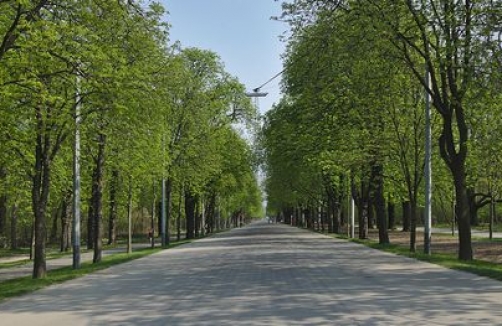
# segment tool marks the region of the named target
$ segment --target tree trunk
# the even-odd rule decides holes
[[[375,229],[376,227],[375,221],[374,202],[372,196],[369,196],[368,199],[368,229]]]
[[[361,181],[361,190],[359,196],[355,196],[358,200],[358,212],[359,234],[359,239],[368,239],[368,223],[369,193],[368,186],[365,185],[365,182]]]
[[[10,228],[11,226],[10,239],[10,248],[13,250],[18,249],[17,232],[17,226],[18,214],[17,216],[18,210],[18,204],[14,203],[11,210],[11,223]]]
[[[334,228],[334,222],[335,218],[334,213],[334,202],[329,193],[329,190],[327,193],[328,196],[327,201],[327,213],[328,233],[335,233]]]
[[[195,215],[196,197],[192,193],[189,187],[186,187],[184,194],[185,201],[184,205],[185,209],[186,229],[186,239],[195,239]]]
[[[442,106],[434,100],[435,106],[442,110],[442,117],[443,121],[441,135],[439,138],[439,148],[441,156],[452,174],[455,188],[456,204],[455,211],[458,222],[459,245],[458,256],[459,259],[469,261],[473,259],[471,232],[471,224],[469,210],[469,202],[466,179],[466,161],[468,150],[468,144],[469,132],[466,121],[465,113],[462,104],[462,100],[455,97],[458,94],[452,94],[451,102],[447,104],[443,103]]]
[[[388,227],[391,231],[392,230],[395,228],[395,205],[389,198],[388,203],[388,224],[389,222]]]
[[[34,224],[34,257],[33,278],[37,279],[46,277],[46,213],[50,189],[51,167],[51,162],[49,157],[49,153],[52,148],[49,134],[41,120],[41,115],[40,110],[37,110],[37,120],[38,118],[34,173],[32,177],[32,207],[35,219]]]
[[[152,186],[152,191],[153,197],[152,204],[151,208],[152,208],[151,214],[150,229],[149,233],[151,244],[151,246],[152,250],[155,246],[155,223],[156,203],[156,196],[155,181],[154,179]]]
[[[416,252],[416,235],[417,215],[417,204],[415,200],[410,201],[412,202],[406,202],[409,204],[408,213],[410,216],[410,252]]]
[[[165,201],[166,207],[166,214],[165,229],[166,245],[170,245],[170,222],[173,214],[172,213],[172,191],[173,183],[171,178],[167,178],[166,183],[166,197]]]
[[[60,209],[60,207],[54,210],[53,209],[53,214],[51,214],[53,218],[52,220],[52,224],[51,231],[49,237],[49,243],[53,244],[57,243],[58,231],[58,227],[59,215],[61,214]]]
[[[89,250],[93,250],[94,248],[94,215],[93,211],[94,207],[92,200],[92,195],[89,201],[88,213],[87,222],[87,249]],[[94,189],[96,185],[94,173],[93,172],[92,180],[91,178],[92,182],[91,192],[93,193],[97,190]]]
[[[181,239],[181,224],[182,206],[182,201],[184,189],[181,187],[179,194],[178,208],[177,223],[177,241],[180,241]]]
[[[340,228],[341,224],[340,222],[342,209],[340,203],[335,201],[333,205],[333,229],[334,233],[339,234],[340,232]]]
[[[7,218],[7,194],[2,192],[1,194],[0,192],[0,237],[4,235],[5,235],[6,230],[5,229]],[[5,184],[6,182],[7,175],[7,171],[5,167],[1,166],[0,167],[0,184]]]
[[[478,212],[478,208],[476,203],[475,190],[471,187],[470,187],[466,189],[466,190],[469,201],[470,222],[472,226],[477,226],[479,225]]]
[[[368,203],[366,199],[362,198],[359,205],[359,210],[358,214],[359,222],[359,239],[367,239],[368,237]]]
[[[492,240],[493,240],[493,225],[495,213],[495,201],[493,193],[491,191],[490,196],[490,206],[489,225],[489,239]]]
[[[215,193],[212,193],[209,198],[209,199],[206,210],[206,232],[208,233],[212,233],[214,232],[215,224],[215,215],[216,201],[216,197]]]
[[[105,134],[99,133],[98,138],[98,154],[95,162],[94,179],[93,191],[92,195],[93,213],[94,244],[93,263],[99,263],[102,259],[102,249],[103,227],[103,203],[102,199],[103,197],[105,154],[106,139]]]
[[[200,203],[201,211],[200,231],[202,237],[204,237],[206,233],[205,232],[205,228],[206,212],[205,207],[204,198],[202,198]]]
[[[119,171],[113,168],[111,178],[109,195],[110,205],[108,225],[108,245],[116,244],[117,236],[116,230],[117,224],[118,215],[117,210],[118,212],[117,194],[119,186]]]
[[[296,227],[300,227],[302,226],[301,224],[302,220],[301,222],[302,217],[301,208],[302,207],[296,206],[295,210],[294,208],[295,214],[295,218],[294,224]]]
[[[37,194],[34,194],[33,209],[35,213],[34,234],[34,261],[33,278],[37,279],[40,278],[45,278],[46,274],[46,261],[45,256],[46,250],[46,246],[45,242],[46,238],[46,218],[47,198],[49,190],[49,186],[48,182],[40,182],[42,183],[35,182],[36,184],[33,190]],[[46,169],[45,173],[49,173]],[[43,177],[44,180],[47,177]]]
[[[410,228],[411,210],[410,203],[409,201],[405,201],[403,202],[402,203],[402,221],[403,227],[402,231],[405,232],[410,232]]]
[[[199,238],[200,234],[200,229],[201,217],[200,213],[201,211],[200,207],[200,203],[197,197],[196,198],[195,208],[194,215],[194,236],[195,238]]]
[[[127,253],[130,254],[132,253],[132,203],[133,190],[132,187],[132,176],[129,176],[128,197],[128,211],[127,215],[128,221],[128,236],[127,249]]]
[[[70,225],[71,207],[72,191],[68,191],[62,196],[61,205],[61,228],[60,251],[65,252],[69,250],[71,239],[70,232]]]
[[[464,170],[464,166],[462,164],[456,171],[454,179],[455,180],[456,205],[455,209],[458,222],[459,245],[458,259],[467,261],[473,259],[470,218],[469,213],[469,209],[468,198],[465,185],[466,183]]]
[[[374,184],[374,203],[375,207],[377,224],[379,232],[379,244],[388,244],[390,243],[387,225],[387,218],[385,212],[384,186],[383,173],[383,167],[379,164],[375,164],[372,168],[372,184]]]

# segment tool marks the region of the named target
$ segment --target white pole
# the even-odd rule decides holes
[[[351,238],[355,238],[355,202],[353,197],[351,195],[350,198],[350,216],[351,224],[350,226]]]
[[[426,136],[425,143],[425,196],[424,241],[424,254],[431,254],[431,231],[432,199],[432,180],[431,173],[432,175],[431,164],[431,116],[429,88],[430,79],[428,66],[426,64],[426,73],[425,80],[426,84],[425,105],[425,132]]]
[[[72,248],[73,246],[72,265],[73,269],[79,269],[81,261],[80,252],[80,243],[81,239],[80,222],[81,218],[80,213],[80,137],[81,107],[80,84],[80,78],[78,75],[76,78],[77,89],[76,94],[75,117],[75,135],[73,153],[73,213],[72,236],[73,241]]]

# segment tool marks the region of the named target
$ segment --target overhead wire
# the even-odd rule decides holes
[[[258,87],[253,89],[254,92],[259,92],[259,90],[271,82],[278,77],[283,73],[284,73],[285,69],[284,69],[272,77],[264,83]]]

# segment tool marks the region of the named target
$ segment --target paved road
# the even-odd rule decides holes
[[[258,223],[242,229],[238,229],[115,267],[0,304],[0,320],[2,325],[170,325],[376,325],[502,325],[502,283],[460,272],[451,271],[428,264],[366,248],[362,246],[283,225]]]

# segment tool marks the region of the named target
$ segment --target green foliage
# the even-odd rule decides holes
[[[500,5],[485,0],[466,8],[455,1],[446,1],[439,7],[437,1],[424,1],[418,4],[402,1],[329,1],[296,0],[283,3],[282,19],[290,23],[291,31],[285,56],[285,69],[283,83],[284,99],[267,115],[262,137],[267,173],[267,193],[269,205],[275,209],[306,203],[316,197],[321,197],[326,181],[341,190],[341,176],[351,174],[356,183],[367,179],[370,173],[369,164],[383,164],[385,176],[385,191],[392,200],[410,200],[419,205],[423,205],[424,101],[426,91],[432,96],[433,113],[433,174],[436,211],[452,202],[452,175],[461,185],[459,172],[466,154],[467,185],[485,193],[499,194],[500,184],[498,157],[498,122],[500,118],[500,74],[496,72],[500,67],[502,53],[499,41],[492,35],[497,28],[492,16],[501,12]],[[470,34],[460,32],[464,28],[462,21],[476,12],[470,26]],[[431,86],[425,88],[425,63],[431,72]],[[445,26],[450,26],[457,39],[451,38]]]
[[[8,195],[8,208],[17,207],[18,227],[29,228],[33,220],[30,216],[32,209],[41,205],[47,214],[42,219],[46,225],[50,217],[58,218],[62,197],[71,189],[72,169],[72,146],[76,127],[75,112],[78,101],[81,112],[80,117],[83,210],[85,214],[91,193],[92,172],[96,164],[99,141],[105,144],[104,194],[111,179],[111,171],[117,171],[121,178],[118,191],[119,212],[125,212],[128,179],[132,180],[134,205],[144,205],[150,209],[154,197],[160,198],[160,186],[153,190],[151,184],[168,177],[178,183],[187,183],[197,195],[203,195],[218,175],[220,179],[217,191],[230,203],[227,209],[236,209],[237,201],[253,210],[259,200],[257,181],[252,171],[248,145],[230,129],[233,123],[255,124],[256,112],[245,92],[245,87],[234,77],[227,73],[217,54],[199,49],[168,45],[168,25],[163,21],[166,10],[157,2],[90,0],[61,2],[8,0],[0,2],[0,44],[6,45],[0,49],[0,165],[7,170],[7,176],[0,186],[0,194]],[[35,177],[48,175],[50,193],[47,203],[32,197]],[[45,171],[34,164],[41,159],[48,164]],[[230,153],[239,158],[235,166],[229,157]],[[107,199],[102,199],[107,210]],[[40,144],[41,151],[34,150]]]

